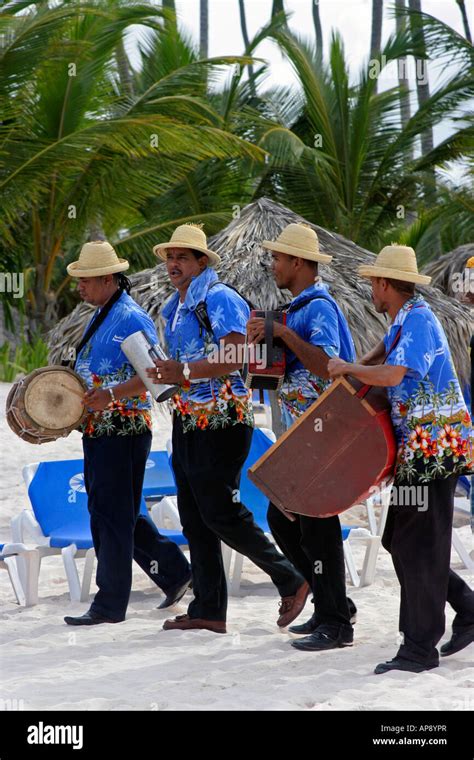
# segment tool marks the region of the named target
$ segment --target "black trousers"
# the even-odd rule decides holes
[[[394,485],[382,544],[391,553],[394,566],[401,588],[399,628],[404,635],[404,642],[397,653],[404,658],[423,663],[437,663],[439,658],[436,647],[445,630],[445,606],[447,601],[457,613],[453,623],[453,630],[474,623],[474,593],[459,575],[450,569],[450,563],[454,498],[457,476],[453,475],[445,479],[435,479],[426,484],[417,486],[418,493],[399,490],[409,488],[408,482]]]
[[[350,618],[356,607],[346,596],[344,553],[340,522],[338,516],[323,518],[312,518],[298,515],[293,523],[274,505],[270,504],[268,511],[268,523],[279,547],[305,578],[312,588],[316,614],[319,623],[329,628],[338,627],[342,624],[350,625]]]
[[[104,436],[96,438],[83,437],[85,487],[87,491],[93,542],[97,558],[96,582],[99,589],[91,606],[92,611],[114,620],[124,620],[132,585],[132,558],[136,561],[145,572],[164,592],[190,575],[189,563],[178,546],[160,534],[151,519],[139,514],[146,461],[151,447],[151,432],[133,436]]]
[[[241,503],[239,493],[240,473],[250,448],[252,429],[244,424],[238,424],[224,429],[183,432],[181,420],[176,415],[173,426],[173,454],[172,463],[178,491],[178,507],[184,533],[189,542],[192,568],[194,599],[188,607],[189,617],[222,621],[226,619],[227,601],[227,587],[221,555],[220,540],[250,559],[270,576],[281,596],[293,595],[304,580],[286,558],[282,556],[254,521],[252,513]]]

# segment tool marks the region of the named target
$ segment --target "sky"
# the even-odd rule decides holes
[[[320,10],[325,56],[328,51],[332,30],[336,29],[343,37],[351,78],[355,82],[360,67],[367,60],[370,44],[372,0],[320,0]],[[238,0],[209,0],[209,56],[242,55],[244,47],[241,32]],[[295,81],[291,66],[286,62],[275,44],[265,40],[254,54],[270,62],[269,76],[264,87],[276,84],[290,84]],[[289,27],[296,33],[314,39],[314,31],[311,0],[285,0],[285,9],[290,15]],[[460,10],[455,0],[422,0],[422,10],[443,21],[464,35]],[[199,41],[199,0],[176,0],[177,13],[181,27],[195,40]],[[248,33],[250,38],[270,19],[272,0],[245,0]],[[390,16],[394,3],[385,0],[382,36],[382,44],[395,30],[395,20]],[[435,88],[445,75],[437,62],[429,62],[428,69],[431,90]],[[397,85],[396,69],[391,69],[381,83],[381,89]],[[445,138],[450,132],[449,122],[435,129],[435,144]],[[474,0],[467,0],[466,5],[471,31],[474,35]],[[410,60],[408,66],[409,77],[414,79],[414,61]],[[457,168],[453,170],[453,176],[460,180],[462,169]]]

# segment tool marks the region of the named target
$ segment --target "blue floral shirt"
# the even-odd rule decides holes
[[[190,363],[207,358],[225,336],[232,332],[246,335],[246,326],[250,313],[248,305],[240,295],[225,285],[218,284],[209,289],[218,279],[214,269],[206,268],[201,274],[193,279],[186,294],[185,300],[180,309],[174,329],[173,323],[179,304],[179,293],[175,293],[163,308],[162,315],[166,322],[165,336],[170,357],[178,361]],[[254,426],[250,392],[245,386],[239,370],[221,377],[197,379],[184,384],[173,398],[174,409],[182,419],[184,431],[222,428],[241,423]],[[212,334],[204,331],[194,313],[196,307],[202,300],[206,302],[207,312],[212,328]]]
[[[305,341],[322,349],[330,357],[340,356],[348,361],[353,361],[355,356],[354,346],[346,320],[338,306],[330,294],[326,285],[320,279],[314,284],[307,288],[293,299],[287,311],[286,324]],[[283,424],[287,428],[309,408],[327,388],[331,381],[317,376],[304,366],[295,354],[286,348],[286,371],[283,385],[280,391],[280,398]],[[298,308],[300,303],[312,295],[316,297],[305,305]]]
[[[136,372],[121,349],[121,343],[127,337],[137,331],[144,330],[152,343],[157,343],[156,328],[150,316],[124,291],[116,302],[103,322],[77,356],[75,370],[85,381],[88,387],[105,389],[125,382],[134,376]],[[149,394],[145,393],[140,396],[118,400],[108,406],[106,410],[89,414],[83,426],[84,436],[95,437],[106,435],[132,435],[145,432],[151,428],[151,400]]]
[[[391,404],[391,414],[399,447],[397,456],[396,481],[404,480],[426,482],[436,478],[445,478],[452,474],[470,474],[472,466],[471,419],[462,394],[445,334],[439,321],[422,297],[417,294],[403,305],[397,314],[384,340],[386,351],[391,345],[401,325],[400,341],[387,359],[387,364],[405,367],[409,369],[398,386],[386,388]]]

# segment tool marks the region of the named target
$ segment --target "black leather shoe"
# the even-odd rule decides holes
[[[313,633],[321,623],[321,621],[318,617],[316,612],[314,612],[310,619],[305,623],[299,625],[295,625],[288,628],[288,631],[293,634],[306,635]],[[348,598],[349,606],[349,610],[351,615],[350,620],[351,625],[355,625],[357,618],[357,609],[351,600]]]
[[[441,646],[440,650],[441,656],[447,656],[455,653],[466,647],[474,641],[474,624],[453,632],[450,640]]]
[[[375,674],[382,674],[393,670],[397,670],[415,673],[419,673],[433,669],[439,666],[438,662],[430,664],[425,664],[419,663],[399,657],[396,657],[391,660],[377,665],[374,671]]]
[[[297,625],[290,626],[288,629],[289,632],[295,634],[307,635],[313,633],[317,628],[321,621],[317,619],[316,613],[313,613],[310,619],[305,623]]]
[[[170,589],[166,592],[166,596],[162,603],[158,607],[157,609],[164,609],[172,606],[175,604],[184,596],[188,589],[192,587],[192,581],[191,576],[184,582],[181,582]]]
[[[331,649],[352,646],[353,642],[353,631],[351,626],[340,626],[339,631],[331,633],[329,629],[323,626],[319,626],[312,634],[298,640],[292,641],[291,644],[294,648],[304,651],[323,651]]]
[[[69,625],[73,625],[78,626],[85,625],[89,626],[94,625],[105,623],[109,623],[111,624],[116,623],[123,622],[123,620],[114,620],[106,618],[97,614],[90,610],[83,615],[78,617],[66,616],[64,619],[65,623]]]

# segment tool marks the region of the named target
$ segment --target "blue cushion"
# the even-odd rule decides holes
[[[172,471],[169,462],[169,458],[166,451],[151,451],[146,465],[143,489],[143,494],[145,498],[153,498],[171,495],[176,495],[177,490]]]
[[[29,496],[35,516],[45,536],[50,537],[50,545],[55,548],[63,548],[73,543],[80,549],[88,549],[93,546],[90,528],[90,517],[87,506],[87,495],[84,484],[83,459],[46,462],[40,463],[28,490]],[[142,497],[140,512],[144,515],[148,515],[145,502]]]

